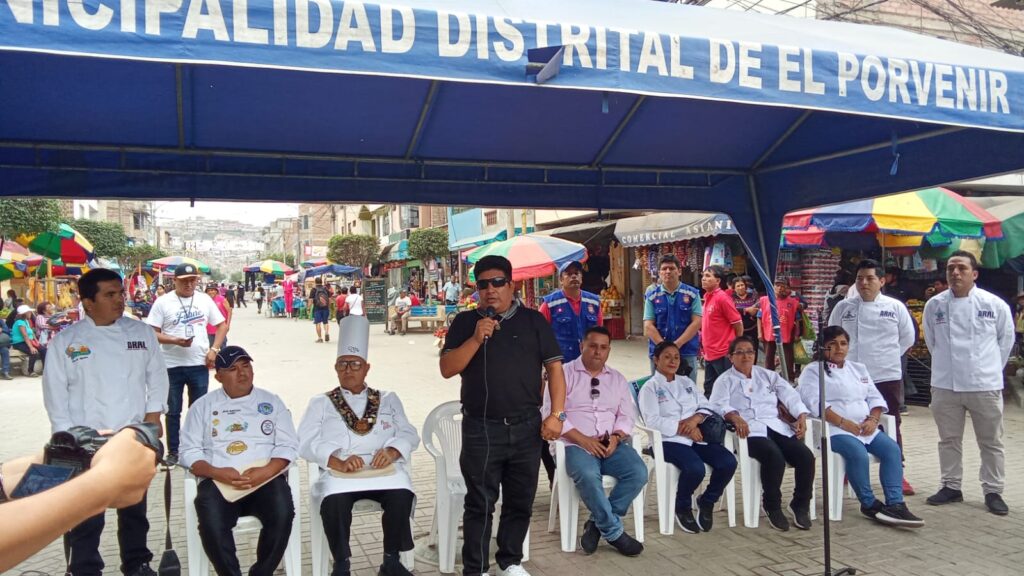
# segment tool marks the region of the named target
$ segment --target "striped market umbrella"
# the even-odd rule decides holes
[[[173,269],[182,264],[191,264],[205,274],[210,274],[210,267],[198,260],[189,257],[181,256],[168,256],[148,261],[147,264],[156,270],[169,270],[173,272]]]
[[[587,250],[583,245],[550,236],[532,235],[522,235],[506,240],[485,245],[471,252],[466,259],[471,265],[486,255],[499,255],[509,259],[513,267],[513,280],[523,280],[553,275],[561,263],[574,260],[582,262],[588,258]]]
[[[312,268],[322,266],[329,264],[328,258],[324,257],[319,257],[306,260],[300,263],[303,268]]]
[[[38,255],[55,260],[60,259],[67,263],[74,264],[83,264],[91,260],[94,256],[94,249],[92,244],[81,234],[67,224],[61,223],[58,230],[54,232],[45,232],[33,235],[21,235],[14,240]]]
[[[23,278],[25,275],[25,265],[8,259],[0,259],[0,281],[13,279],[16,278]]]
[[[890,248],[949,245],[953,238],[973,238],[999,241],[1003,236],[1002,227],[999,219],[972,201],[950,190],[941,187],[921,190],[793,212],[786,215],[783,222],[783,247],[814,247],[830,245],[847,246],[842,240],[844,235],[855,235],[873,234],[879,245]]]
[[[52,260],[43,258],[40,263],[30,266],[30,271],[37,277],[44,278],[51,274],[54,276],[80,276],[95,267],[93,262],[86,264],[66,264],[63,260],[59,259]],[[47,264],[52,264],[52,269],[48,273]]]
[[[273,274],[276,276],[283,276],[294,273],[294,270],[289,266],[282,262],[268,259],[252,264],[242,270],[246,272],[261,272],[267,274]]]

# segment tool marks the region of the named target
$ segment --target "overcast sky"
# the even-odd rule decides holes
[[[228,202],[197,201],[193,208],[188,201],[174,202],[156,202],[156,215],[160,220],[175,219],[187,219],[201,216],[210,219],[233,220],[256,226],[263,226],[278,218],[297,216],[298,205],[293,203]]]

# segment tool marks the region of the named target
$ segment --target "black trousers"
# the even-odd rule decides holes
[[[732,366],[731,362],[728,356],[724,356],[712,361],[705,360],[704,372],[704,394],[706,398],[710,398],[715,381],[720,375],[729,370]]]
[[[333,494],[325,497],[321,505],[320,512],[325,532],[336,567],[351,556],[350,539],[353,506],[357,501],[366,499],[378,502],[383,510],[382,524],[383,530],[383,549],[385,554],[395,554],[413,549],[414,545],[410,521],[414,500],[414,493],[405,489],[389,489]]]
[[[539,410],[508,426],[503,421],[467,416],[463,417],[462,432],[463,443],[460,458],[460,467],[467,486],[464,508],[464,540],[463,553],[464,575],[484,574],[489,568],[489,546],[494,508],[500,492],[503,500],[497,535],[496,561],[501,569],[521,563],[523,555],[523,542],[528,531],[536,492],[540,462],[538,455],[543,440],[540,435],[541,418]]]
[[[763,494],[763,506],[767,511],[780,510],[782,506],[781,486],[787,463],[794,467],[795,486],[791,503],[794,508],[808,508],[812,494],[815,472],[815,459],[813,454],[803,441],[794,437],[787,437],[768,428],[768,437],[747,437],[750,456],[761,464],[761,479]]]
[[[99,550],[101,536],[105,525],[105,514],[100,514],[86,520],[64,535],[65,554],[69,557],[69,573],[74,576],[101,576],[105,565]],[[117,510],[118,522],[118,539],[121,562],[120,570],[124,574],[129,574],[152,560],[153,555],[147,546],[149,523],[146,515],[147,505],[145,497],[139,504]]]
[[[294,507],[289,486],[284,475],[280,475],[254,492],[235,502],[226,501],[212,480],[207,479],[199,482],[195,504],[198,518],[199,532],[204,550],[218,576],[241,576],[241,569],[239,564],[232,530],[241,516],[254,516],[259,519],[262,525],[257,546],[257,559],[247,574],[251,576],[271,576],[281,561],[286,550],[294,516]]]

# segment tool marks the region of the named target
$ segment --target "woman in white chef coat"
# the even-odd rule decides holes
[[[736,467],[736,457],[721,444],[704,443],[699,425],[715,411],[693,381],[687,377],[676,374],[680,361],[679,349],[671,340],[665,340],[654,347],[655,372],[639,392],[638,403],[645,425],[661,432],[665,460],[680,469],[675,506],[676,524],[686,533],[709,532],[712,527],[714,505],[734,475]],[[692,494],[705,477],[705,463],[712,468],[711,478],[703,494],[697,499],[698,516],[694,519],[692,507]]]
[[[713,407],[735,426],[737,435],[746,439],[751,457],[759,462],[763,497],[763,506],[771,526],[782,531],[789,530],[789,520],[782,511],[781,486],[787,463],[794,466],[795,487],[790,505],[796,527],[805,531],[811,527],[810,502],[813,492],[815,459],[811,451],[802,440],[806,431],[806,419],[808,412],[795,389],[776,372],[755,365],[756,343],[749,336],[739,336],[730,345],[729,351],[732,367],[717,379],[710,398]],[[780,413],[780,406],[786,409],[785,415]]]
[[[902,489],[903,473],[900,450],[896,442],[878,430],[880,416],[887,410],[887,403],[875,386],[865,365],[858,362],[846,360],[850,341],[848,333],[841,326],[827,326],[823,332],[823,349],[815,353],[816,360],[824,355],[825,385],[825,419],[830,425],[829,443],[831,450],[844,458],[847,477],[861,504],[861,514],[885,524],[906,527],[920,527],[924,525],[923,520],[911,514],[904,501]],[[814,417],[819,415],[819,386],[820,362],[814,362],[805,367],[800,377],[798,390],[804,403]],[[880,460],[880,476],[885,502],[879,501],[874,495],[870,480],[869,453]]]
[[[418,433],[407,419],[401,402],[395,394],[368,387],[365,379],[370,367],[367,359],[369,324],[365,316],[353,315],[342,320],[335,367],[340,385],[329,392],[312,398],[299,426],[300,456],[319,465],[322,471],[311,487],[314,501],[318,502],[324,528],[335,563],[332,576],[348,576],[350,572],[350,553],[349,540],[353,506],[357,500],[369,499],[380,503],[383,509],[383,541],[384,557],[380,572],[384,576],[406,576],[412,574],[399,562],[399,553],[413,548],[410,520],[414,497],[410,473],[410,456],[420,443]]]

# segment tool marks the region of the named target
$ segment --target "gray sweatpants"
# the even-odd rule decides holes
[[[1003,399],[1001,390],[974,392],[959,392],[938,388],[932,388],[931,410],[937,427],[939,437],[938,448],[942,485],[955,490],[961,490],[963,476],[962,445],[966,413],[970,415],[981,457],[980,479],[984,493],[1002,493],[1004,486],[1005,459],[1003,441]]]

